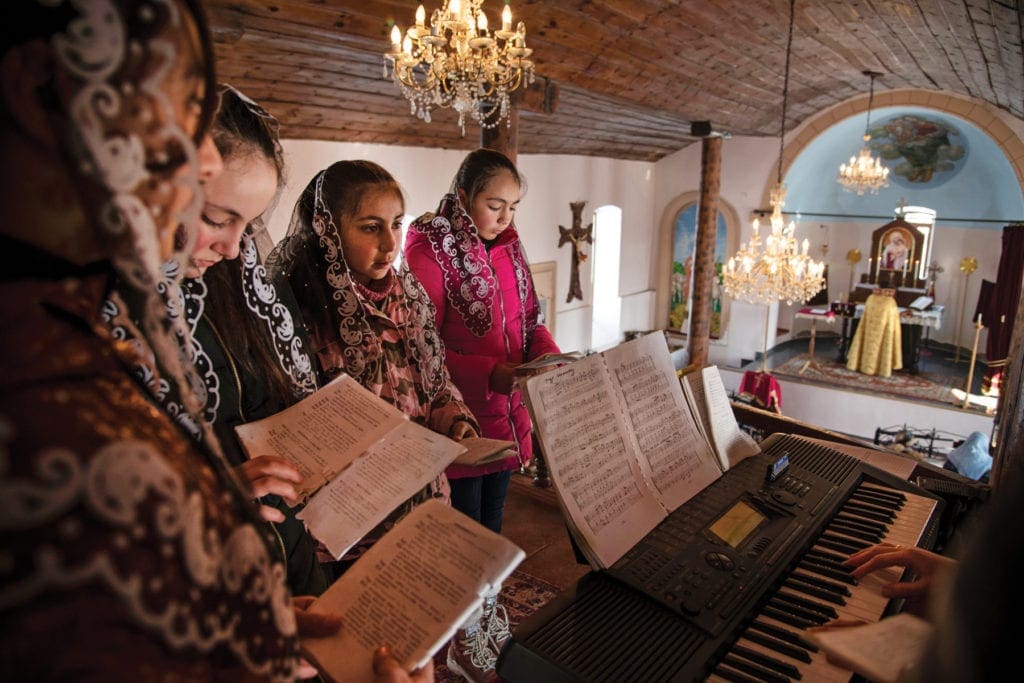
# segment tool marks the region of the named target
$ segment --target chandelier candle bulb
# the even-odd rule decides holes
[[[534,63],[528,59],[533,51],[525,46],[525,22],[520,21],[515,32],[509,30],[512,25],[511,9],[506,4],[502,13],[502,30],[491,31],[483,5],[485,0],[449,0],[427,17],[423,4],[416,9],[415,24],[406,31],[405,50],[399,51],[395,46],[395,37],[392,31],[392,51],[384,54],[385,66],[390,66],[390,76],[409,102],[412,113],[428,123],[433,106],[455,109],[463,135],[467,115],[485,129],[493,129],[502,122],[509,123],[510,93],[534,83]]]
[[[391,40],[393,49],[393,53],[397,54],[402,50],[402,38],[401,31],[398,25],[396,24],[392,26],[391,35]]]

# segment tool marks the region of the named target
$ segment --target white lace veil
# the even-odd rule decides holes
[[[353,278],[343,251],[339,226],[332,210],[339,208],[330,198],[340,196],[357,203],[360,192],[350,187],[373,185],[392,187],[401,195],[399,185],[386,170],[369,161],[340,161],[318,173],[305,189],[296,204],[286,236],[267,258],[267,267],[275,281],[280,278],[288,282],[298,301],[312,341],[314,329],[326,333],[336,342],[342,356],[342,368],[320,368],[328,376],[343,370],[367,386],[370,378],[384,376],[382,343],[368,321],[363,297]],[[402,334],[408,358],[419,367],[424,391],[431,400],[444,387],[443,344],[433,325],[434,310],[425,291],[403,261],[397,272],[388,273],[393,278],[418,334]],[[358,206],[342,207],[355,213]]]
[[[172,382],[179,387],[187,412],[197,416],[205,399],[203,386],[192,368],[190,334],[181,317],[168,318],[164,301],[181,301],[178,282],[195,236],[177,226],[193,225],[201,205],[196,142],[204,138],[217,105],[209,40],[200,40],[196,46],[201,63],[206,65],[203,115],[196,132],[190,135],[177,124],[180,116],[164,89],[181,45],[162,33],[183,23],[179,4],[170,0],[37,0],[43,8],[65,13],[70,8],[78,14],[52,41],[59,67],[73,78],[76,86],[69,108],[70,118],[68,152],[80,177],[83,201],[93,213],[97,241],[111,248],[113,264],[120,279],[121,304],[141,328],[139,332],[155,359],[163,382]],[[179,230],[169,266],[162,269],[160,244],[170,230]],[[189,203],[169,217],[165,212],[173,206],[160,200],[184,188],[191,196]],[[199,31],[204,37],[207,29],[201,21]]]

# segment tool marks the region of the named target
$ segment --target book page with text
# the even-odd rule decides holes
[[[702,375],[698,370],[683,376],[680,381],[684,394],[689,404],[696,423],[710,450],[714,452],[720,468],[723,472],[729,469],[728,461],[721,458],[715,448],[712,440],[710,419],[707,406],[707,400],[705,395]]]
[[[236,426],[235,431],[248,456],[276,455],[287,459],[297,466],[304,479],[301,494],[306,497],[351,463],[354,459],[396,426],[408,420],[402,412],[363,387],[351,377],[343,374],[305,398],[282,411],[263,419]]]
[[[856,625],[827,625],[808,629],[806,634],[808,639],[824,651],[830,662],[860,675],[876,683],[899,683],[920,661],[933,630],[932,624],[910,613],[904,612],[875,622]]]
[[[700,433],[684,396],[662,332],[654,332],[603,352],[608,369],[623,403],[640,458],[641,466],[659,494],[662,504],[670,511],[687,501],[721,475],[715,456]]]
[[[619,399],[612,384],[602,355],[595,354],[558,369],[531,378],[526,383],[528,402],[551,476],[571,526],[578,531],[589,560],[600,568],[610,566],[667,515],[655,492],[645,482]]]
[[[751,436],[740,430],[726,390],[722,381],[718,366],[703,367],[702,376],[711,427],[713,443],[719,458],[732,467],[748,457],[759,454],[761,450]]]
[[[501,584],[526,555],[509,540],[493,532],[453,508],[435,499],[416,507],[394,527],[312,604],[310,611],[340,615],[344,625],[339,633],[325,638],[302,638],[303,651],[329,680],[353,683],[373,682],[372,655],[377,646],[388,645],[407,672],[420,667],[451,638],[458,626],[474,611],[490,588]]]
[[[456,442],[412,421],[403,421],[316,493],[297,517],[305,522],[313,536],[327,547],[335,558],[339,558],[394,510],[440,474],[466,448]]]

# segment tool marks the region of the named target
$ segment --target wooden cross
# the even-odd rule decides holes
[[[558,248],[569,242],[573,244],[571,267],[570,284],[566,303],[570,302],[575,298],[583,300],[579,274],[579,264],[587,259],[587,255],[582,252],[582,246],[584,242],[592,244],[592,222],[584,229],[582,225],[582,211],[586,204],[586,201],[570,202],[573,217],[572,228],[568,229],[563,226],[559,225],[560,237]]]

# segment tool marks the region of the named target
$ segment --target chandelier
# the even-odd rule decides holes
[[[786,193],[785,186],[779,183],[770,192],[771,214],[769,232],[762,241],[760,234],[760,223],[756,218],[753,222],[751,239],[740,247],[735,256],[730,258],[723,271],[723,286],[730,296],[753,303],[768,303],[785,299],[788,304],[807,301],[824,287],[824,263],[813,259],[808,255],[810,244],[806,237],[800,244],[795,236],[795,221],[784,226],[782,210]]]
[[[752,236],[728,262],[723,270],[723,287],[729,295],[753,303],[769,304],[774,301],[785,300],[790,304],[807,300],[824,287],[824,264],[811,258],[808,253],[810,244],[806,237],[800,244],[796,239],[794,221],[785,226],[782,211],[787,190],[782,182],[782,165],[788,93],[789,73],[794,17],[795,0],[790,0],[789,33],[787,42],[777,182],[770,192],[770,231],[762,242],[759,222],[756,218],[752,224]]]
[[[867,121],[863,138],[864,144],[857,156],[850,158],[849,163],[844,163],[840,165],[837,181],[847,190],[862,195],[869,191],[876,195],[879,189],[888,186],[889,169],[881,164],[881,158],[873,158],[868,144],[871,138],[870,132],[870,117],[873,99],[873,85],[875,77],[880,74],[869,71],[863,71],[864,75],[870,76],[870,84],[869,99],[867,111]]]
[[[415,25],[407,29],[404,38],[397,24],[391,30],[392,50],[385,54],[384,77],[391,76],[410,103],[410,112],[429,124],[432,107],[450,107],[458,113],[460,127],[464,136],[467,114],[484,128],[491,129],[509,117],[509,93],[534,82],[534,63],[527,58],[532,52],[525,44],[526,27],[521,20],[513,31],[510,5],[503,8],[501,30],[490,30],[487,17],[482,9],[483,0],[446,0],[442,9],[435,9],[427,26],[424,7],[420,4],[415,13]]]

